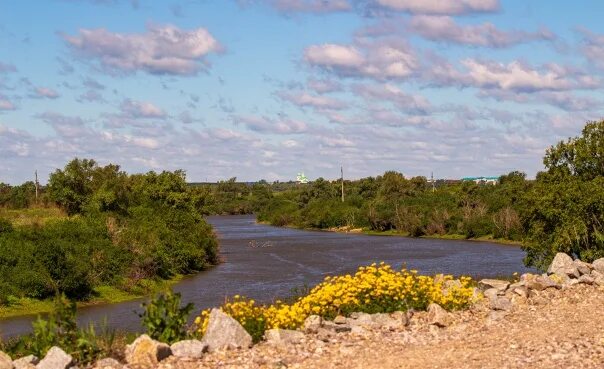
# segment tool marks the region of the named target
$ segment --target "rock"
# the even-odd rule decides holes
[[[170,347],[166,344],[152,339],[147,335],[141,335],[132,343],[126,346],[125,355],[126,362],[130,365],[155,366],[162,360],[170,356],[171,352]]]
[[[303,331],[309,333],[317,333],[319,329],[322,325],[323,324],[323,320],[320,316],[316,315],[309,315],[305,320],[303,324]]]
[[[522,305],[526,304],[528,299],[526,296],[515,294],[514,293],[510,300],[513,306],[514,305]]]
[[[209,352],[222,349],[247,348],[252,345],[252,338],[242,326],[234,319],[220,310],[218,309],[212,309],[209,316],[208,326],[203,338],[203,342],[207,343]]]
[[[390,330],[395,330],[398,328],[404,328],[405,323],[400,320],[393,319],[392,315],[385,313],[379,313],[375,314],[372,314],[371,317],[372,320],[378,327]]]
[[[486,319],[486,325],[490,326],[495,324],[506,317],[509,313],[506,311],[496,310],[492,310],[488,315]]]
[[[554,258],[547,271],[547,274],[553,274],[566,275],[572,278],[577,278],[581,275],[578,270],[571,257],[564,253],[557,253]]]
[[[351,333],[358,336],[366,336],[370,334],[370,332],[365,328],[361,326],[357,325],[351,327]]]
[[[492,288],[496,289],[499,291],[503,292],[507,289],[510,284],[508,281],[493,279],[484,279],[478,282],[478,286],[484,290],[486,290]]]
[[[518,287],[516,287],[512,290],[514,294],[522,297],[527,298],[529,297],[529,291],[526,287],[522,286]]]
[[[7,354],[1,351],[0,352],[0,369],[13,369],[13,363],[11,357]]]
[[[573,262],[575,266],[581,275],[588,275],[592,272],[591,271],[593,268],[591,264],[584,262],[576,258]]]
[[[511,300],[506,297],[502,296],[497,296],[489,300],[491,309],[494,310],[498,310],[507,311],[511,310],[512,306]]]
[[[198,340],[184,340],[175,343],[170,346],[173,355],[177,357],[192,358],[199,358],[203,357],[203,354],[208,351],[208,344]]]
[[[520,281],[510,284],[509,289],[515,289],[513,288],[523,287],[525,286],[525,282],[524,280],[520,280]]]
[[[270,329],[265,332],[265,338],[267,342],[274,344],[278,344],[287,345],[299,343],[303,340],[305,336],[303,332],[295,330],[279,329]]]
[[[67,369],[73,365],[73,360],[72,356],[64,352],[63,350],[56,346],[53,346],[46,354],[45,356],[36,366],[37,369]]]
[[[490,288],[486,290],[483,293],[486,298],[491,299],[495,297],[499,294],[499,290],[495,288]]]
[[[447,327],[450,323],[450,318],[449,313],[445,310],[439,305],[432,302],[428,307],[427,311],[428,313],[427,317],[429,324],[434,325],[440,327]]]
[[[332,321],[336,324],[345,324],[347,323],[347,319],[343,316],[339,315]]]
[[[525,280],[526,286],[529,290],[534,290],[541,291],[548,288],[556,288],[560,290],[561,286],[549,277],[539,276],[533,276],[532,279]]]
[[[404,327],[408,326],[411,314],[403,311],[396,311],[392,313],[391,312],[390,316],[396,323],[399,326]]]
[[[596,280],[589,275],[585,274],[579,277],[578,282],[581,283],[590,285],[594,284],[595,281]]]
[[[39,361],[39,358],[34,355],[29,355],[13,361],[13,365],[15,369],[30,369],[35,368]]]
[[[604,274],[604,258],[599,258],[601,259],[594,260],[592,264],[593,269],[599,272],[600,273]]]
[[[106,358],[99,360],[95,363],[94,367],[98,369],[120,369],[124,367],[121,363],[116,360],[112,358]]]
[[[348,325],[336,324],[330,321],[325,321],[322,326],[325,330],[334,331],[332,332],[338,333],[349,332],[352,328]]]

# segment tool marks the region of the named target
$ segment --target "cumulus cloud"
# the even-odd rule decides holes
[[[307,124],[301,121],[290,119],[286,117],[278,117],[277,119],[273,119],[263,116],[237,116],[233,118],[236,124],[243,124],[250,130],[261,133],[284,134],[298,134],[307,132],[308,128]]]
[[[64,35],[63,37],[69,47],[80,57],[98,62],[104,69],[112,72],[131,73],[142,71],[152,74],[183,75],[195,75],[201,70],[207,69],[209,65],[206,59],[207,54],[219,52],[221,47],[217,40],[204,27],[191,30],[183,30],[171,25],[159,26],[149,26],[145,33],[116,33],[103,29],[80,29],[76,36]]]
[[[268,0],[269,5],[270,4],[278,10],[284,13],[313,13],[317,14],[339,12],[352,10],[352,7],[348,0]]]
[[[339,82],[334,80],[322,79],[309,78],[307,81],[307,87],[312,90],[320,94],[335,92],[343,90],[343,85]]]
[[[16,108],[16,106],[6,97],[0,94],[0,111],[4,111],[15,110]]]
[[[60,95],[56,90],[50,88],[42,87],[38,87],[36,88],[35,88],[32,95],[31,96],[35,98],[42,98],[55,99],[61,96]]]
[[[80,117],[69,116],[55,112],[49,111],[36,115],[37,118],[52,126],[52,127],[58,135],[64,138],[72,138],[83,139],[90,138],[91,129],[86,124],[84,120]]]
[[[419,62],[416,56],[407,43],[402,40],[389,39],[391,40],[378,39],[380,40],[360,40],[354,45],[326,44],[309,46],[304,53],[304,59],[310,65],[340,76],[351,77],[368,77],[380,80],[395,79],[403,79],[412,75],[419,66]]]
[[[78,96],[77,101],[82,103],[85,102],[90,102],[105,103],[106,101],[103,97],[98,91],[93,89],[89,89],[83,93]]]
[[[373,0],[377,5],[390,10],[405,12],[416,14],[460,15],[474,13],[496,12],[499,8],[499,4],[498,0]]]
[[[425,97],[406,93],[396,86],[391,84],[383,84],[375,85],[364,84],[360,85],[355,85],[352,89],[355,94],[371,101],[378,101],[380,102],[387,101],[392,103],[402,111],[415,114],[427,114],[431,108],[431,104]]]
[[[577,89],[594,89],[601,85],[600,79],[575,68],[552,63],[536,68],[519,61],[514,61],[507,63],[473,59],[465,59],[460,62],[464,69],[459,70],[447,63],[437,63],[427,68],[423,77],[429,83],[436,85],[456,85],[460,87],[475,87],[485,89],[498,89],[508,91],[524,92],[549,91],[561,91]]]
[[[427,39],[435,41],[457,44],[499,48],[507,47],[516,44],[534,41],[553,41],[556,37],[552,32],[546,29],[542,29],[536,32],[512,31],[504,31],[500,30],[492,23],[485,23],[477,25],[459,25],[450,16],[433,16],[421,15],[412,17],[409,23],[409,29]]]
[[[522,104],[544,104],[553,106],[566,111],[573,112],[577,111],[588,112],[593,112],[599,110],[602,105],[602,101],[588,96],[579,96],[568,91],[541,91],[538,93],[526,93],[514,91],[494,90],[484,90],[479,92],[478,96],[493,98],[498,101],[511,101]]]
[[[580,32],[583,36],[581,49],[586,58],[592,63],[599,67],[604,69],[604,35],[594,33],[585,29],[580,29]]]
[[[138,101],[130,99],[126,99],[122,101],[120,106],[120,110],[124,117],[135,119],[142,118],[149,118],[162,119],[166,118],[166,113],[161,109],[153,104],[149,102]]]
[[[338,99],[326,96],[320,96],[314,95],[304,92],[286,92],[282,91],[277,93],[280,98],[300,107],[308,107],[320,110],[340,110],[346,108],[347,104],[343,101]]]

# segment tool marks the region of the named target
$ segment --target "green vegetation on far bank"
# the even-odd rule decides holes
[[[462,235],[466,239],[485,240],[504,243],[520,243],[527,254],[524,262],[529,266],[545,269],[557,252],[564,252],[587,262],[604,256],[604,121],[586,123],[581,136],[562,141],[546,150],[543,162],[546,170],[537,174],[536,180],[528,181],[524,173],[516,171],[500,176],[498,185],[480,184],[472,182],[447,182],[431,183],[424,177],[405,178],[400,172],[389,171],[380,176],[344,182],[344,202],[341,198],[342,181],[328,181],[321,178],[309,184],[294,186],[270,196],[256,213],[259,221],[278,226],[314,229],[336,229],[340,228],[363,229],[372,234],[399,234],[417,237],[457,239]]]

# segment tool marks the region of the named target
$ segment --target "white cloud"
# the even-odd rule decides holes
[[[305,13],[318,13],[316,14],[338,12],[351,10],[352,8],[351,4],[346,0],[269,0],[270,4],[280,11],[286,13],[294,13],[298,12]]]
[[[0,95],[0,111],[16,110],[16,107],[12,102],[5,98]]]
[[[359,40],[354,46],[333,44],[313,45],[305,49],[304,60],[310,65],[341,76],[350,77],[367,77],[380,80],[393,79],[403,79],[413,74],[419,66],[419,61],[411,49],[403,39],[391,40]]]
[[[166,117],[166,113],[161,109],[153,104],[149,102],[137,101],[130,99],[126,99],[120,104],[120,109],[123,115],[129,118],[135,119],[140,118],[150,118],[163,119]]]
[[[60,95],[57,91],[50,88],[42,87],[36,87],[34,91],[35,95],[32,95],[39,98],[43,98],[54,99],[58,98]]]
[[[282,91],[277,94],[284,100],[291,102],[291,103],[300,107],[310,107],[315,109],[324,110],[324,109],[331,110],[340,110],[346,108],[347,104],[341,100],[334,98],[326,96],[318,96],[309,94],[305,92],[286,92]]]
[[[516,44],[539,40],[546,40],[550,41],[555,39],[555,35],[546,29],[535,32],[513,31],[505,31],[499,30],[496,26],[491,23],[485,23],[477,25],[459,25],[450,16],[430,16],[422,15],[414,16],[409,22],[409,29],[427,39],[457,44],[478,46],[499,48],[506,47]]]
[[[138,71],[142,71],[152,74],[193,75],[209,66],[205,58],[210,53],[220,52],[221,47],[217,40],[204,28],[199,28],[188,31],[171,25],[163,26],[149,26],[146,33],[128,34],[111,32],[105,29],[80,29],[78,34],[74,36],[64,35],[65,40],[70,48],[82,57],[97,61],[104,68],[110,71],[131,73]]]
[[[297,134],[306,132],[308,128],[307,124],[301,121],[291,119],[284,117],[280,117],[276,119],[271,119],[266,117],[252,116],[235,116],[234,120],[236,124],[242,123],[249,129],[253,131],[262,133],[285,134]]]
[[[471,83],[479,87],[490,87],[499,88],[505,90],[527,91],[546,90],[566,90],[578,88],[593,88],[599,85],[598,80],[589,76],[573,76],[567,68],[554,64],[547,65],[542,70],[538,70],[517,61],[514,61],[507,64],[495,62],[485,62],[472,59],[467,59],[461,62],[466,67]]]
[[[388,9],[417,14],[459,15],[472,13],[493,12],[499,10],[499,4],[498,0],[374,0],[376,4]]]
[[[414,95],[406,93],[396,86],[391,84],[384,84],[374,85],[364,84],[353,86],[353,91],[358,95],[368,100],[381,102],[388,101],[392,103],[400,109],[400,110],[416,114],[426,114],[431,108],[431,104],[425,97],[418,95]]]

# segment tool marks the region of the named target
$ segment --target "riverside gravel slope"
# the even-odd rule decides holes
[[[428,325],[425,312],[414,314],[408,327],[392,330],[369,330],[362,332],[335,333],[329,337],[308,333],[301,343],[278,345],[266,342],[259,343],[251,349],[218,352],[206,355],[200,359],[182,359],[171,357],[160,363],[159,367],[165,369],[220,368],[417,368],[604,368],[604,287],[580,284],[561,290],[549,289],[536,293],[527,300],[520,298],[515,299],[512,310],[508,312],[490,310],[486,302],[477,304],[471,310],[452,313],[452,324],[444,328]]]

